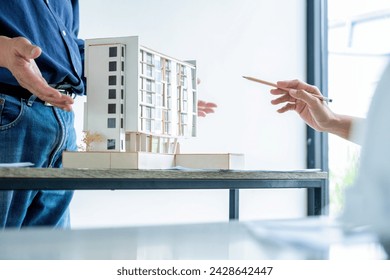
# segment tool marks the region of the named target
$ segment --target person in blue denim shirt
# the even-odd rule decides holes
[[[83,41],[78,39],[79,7],[77,0],[67,1],[60,0],[34,1],[28,0],[10,1],[2,0],[0,18],[0,163],[25,162],[32,162],[35,167],[50,168],[62,167],[61,156],[63,150],[76,150],[76,137],[73,123],[75,118],[72,109],[73,99],[71,94],[84,94],[83,72]],[[65,228],[69,226],[69,204],[73,195],[73,191],[22,190],[24,191],[0,191],[0,228],[10,227],[19,228],[27,226],[45,226]]]

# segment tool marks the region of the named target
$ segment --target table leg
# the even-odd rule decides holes
[[[239,218],[239,189],[229,189],[229,220],[238,220]]]

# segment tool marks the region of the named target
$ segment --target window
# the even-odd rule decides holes
[[[153,77],[153,66],[149,65],[147,65],[146,68],[146,75],[149,77]]]
[[[109,85],[116,85],[117,83],[117,77],[115,76],[109,76],[109,82],[108,80]]]
[[[194,113],[196,113],[197,109],[197,104],[196,102],[197,96],[195,91],[193,91],[193,105],[192,103],[193,107],[193,109],[192,107]]]
[[[186,124],[188,121],[187,114],[181,114],[181,123]]]
[[[117,71],[117,62],[115,61],[110,61],[109,64],[109,70],[110,72],[115,71]]]
[[[155,121],[155,132],[157,133],[161,133],[162,131],[162,122],[160,121]]]
[[[182,103],[181,111],[187,112],[188,110],[188,104],[187,100],[183,100]]]
[[[153,104],[153,94],[151,93],[146,93],[146,103]]]
[[[151,132],[152,122],[150,119],[146,119],[144,120],[145,124],[145,131],[147,132]]]
[[[108,139],[107,142],[107,150],[115,150],[116,148],[115,139]]]
[[[366,1],[362,0],[346,1],[328,0],[328,43],[329,91],[335,101],[331,106],[334,111],[360,117],[365,117],[369,107],[374,90],[382,72],[390,57],[390,41],[387,35],[390,25],[390,1]],[[329,183],[330,195],[330,214],[338,214],[343,206],[343,197],[344,189],[354,181],[360,154],[360,146],[354,144],[333,135],[329,135],[329,167],[330,179]],[[351,100],[354,101],[351,107]]]
[[[152,117],[153,109],[149,107],[145,106],[142,106],[142,117],[145,118],[151,119]]]
[[[153,55],[149,53],[147,53],[146,56],[146,62],[149,64],[153,64]]]
[[[196,123],[197,119],[196,115],[193,115],[192,124],[192,136],[196,136]]]
[[[109,50],[109,57],[117,57],[117,47],[110,47]]]
[[[148,91],[152,91],[152,81],[148,79],[146,81],[146,90]]]
[[[116,90],[114,89],[109,89],[109,94],[108,95],[109,97],[107,98],[112,99],[116,99]]]
[[[116,104],[108,104],[108,113],[111,114],[115,114],[116,112]]]
[[[164,131],[166,134],[170,134],[171,132],[171,123],[167,122],[165,122],[164,127]]]
[[[107,127],[110,128],[116,128],[116,118],[108,118],[107,121]]]

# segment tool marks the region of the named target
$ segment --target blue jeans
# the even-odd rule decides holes
[[[0,163],[25,162],[32,162],[35,167],[48,168],[60,168],[62,164],[62,151],[67,150],[76,150],[76,137],[74,127],[74,113],[64,111],[54,107],[46,106],[34,96],[26,100],[0,93]],[[17,228],[32,226],[45,226],[63,228],[69,227],[70,223],[68,207],[73,195],[73,191],[41,190],[15,190],[11,191],[0,191],[0,228],[10,227]]]

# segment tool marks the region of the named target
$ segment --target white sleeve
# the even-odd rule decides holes
[[[390,64],[382,76],[374,95],[367,117],[367,124],[365,130],[360,160],[360,165],[356,180],[353,187],[347,189],[345,196],[345,205],[343,214],[344,222],[354,225],[368,225],[383,238],[390,240],[390,221],[389,217],[390,209],[390,124]],[[360,124],[358,122],[355,127],[357,131]]]
[[[366,132],[366,119],[362,118],[354,118],[351,128],[351,130],[349,140],[357,144],[362,145]]]

